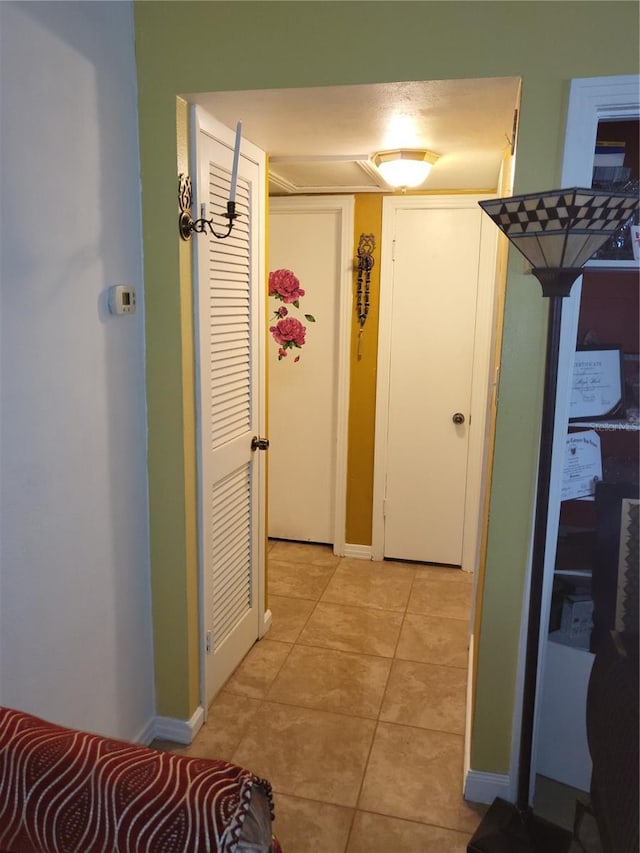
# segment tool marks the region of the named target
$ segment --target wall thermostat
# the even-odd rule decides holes
[[[117,285],[109,288],[108,300],[109,304],[109,309],[112,314],[118,315],[135,313],[136,307],[136,297],[135,288],[131,286],[121,285]]]

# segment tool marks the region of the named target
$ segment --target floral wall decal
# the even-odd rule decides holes
[[[279,269],[269,273],[269,296],[273,295],[278,300],[288,303],[292,303],[299,308],[299,299],[305,295],[305,291],[301,289],[299,280],[291,270],[285,269]]]
[[[289,349],[300,349],[306,342],[306,326],[294,316],[290,316],[287,304],[300,309],[300,299],[305,295],[305,291],[300,286],[300,281],[292,271],[287,269],[279,269],[269,273],[269,296],[273,296],[276,300],[285,303],[276,309],[272,319],[278,322],[268,328],[270,333],[279,346],[278,353],[278,360],[286,358]],[[305,320],[310,323],[315,323],[315,317],[310,314],[304,314]],[[300,354],[293,360],[297,363],[300,359]]]

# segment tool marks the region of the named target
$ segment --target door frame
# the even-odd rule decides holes
[[[481,217],[479,275],[472,377],[470,421],[474,426],[469,435],[462,557],[462,570],[475,573],[479,563],[483,507],[483,490],[486,479],[487,439],[489,434],[492,373],[492,357],[496,327],[497,290],[496,286],[497,236],[487,217]],[[404,209],[441,208],[476,209],[480,200],[495,198],[495,194],[458,194],[456,195],[390,196],[383,199],[381,242],[380,303],[377,374],[372,532],[372,560],[384,560],[384,504],[388,455],[388,405],[390,380],[391,326],[393,290],[395,224],[397,211]]]
[[[192,239],[192,277],[195,381],[197,496],[198,585],[199,607],[200,698],[206,720],[208,711],[206,673],[206,659],[207,655],[205,575],[202,477],[202,402],[200,393],[201,369],[201,347],[198,300],[199,252],[204,251],[209,241],[200,241],[195,233]],[[264,436],[266,425],[266,348],[265,335],[260,332],[266,328],[266,225],[266,153],[242,137],[239,154],[257,165],[259,174],[255,188],[256,197],[252,202],[252,215],[257,217],[257,246],[251,248],[258,253],[257,267],[262,278],[262,286],[257,286],[257,329],[254,340],[258,348],[258,374],[257,398],[254,404],[258,434]],[[257,562],[254,573],[257,588],[255,592],[258,615],[257,640],[265,635],[271,625],[271,613],[266,606],[266,463],[265,454],[256,452],[252,476],[253,488],[257,490],[258,518],[251,521],[258,524],[255,558]],[[190,157],[194,204],[191,208],[195,219],[200,213],[199,177],[200,173],[199,138],[202,132],[234,151],[235,131],[218,121],[199,105],[191,105],[190,110]]]

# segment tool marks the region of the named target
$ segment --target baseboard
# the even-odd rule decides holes
[[[465,727],[465,747],[464,762],[465,772],[463,797],[470,802],[488,804],[492,803],[497,796],[508,801],[513,801],[515,797],[510,774],[498,774],[471,770],[470,765],[471,729],[473,700],[472,693],[474,648],[475,640],[474,634],[471,632],[470,639],[468,661],[467,694],[467,711]]]
[[[350,544],[346,543],[344,546],[344,556],[357,559],[370,560],[372,559],[372,547],[370,546]]]
[[[153,740],[155,736],[156,717],[151,717],[143,728],[133,740],[136,743],[144,745],[149,745]]]
[[[272,622],[272,612],[267,608],[264,612],[259,634],[260,638],[264,637],[270,629]]]
[[[465,776],[464,793],[464,799],[470,802],[488,804],[492,803],[496,796],[511,802],[514,798],[510,776],[506,774],[497,774],[480,771],[469,770]]]
[[[204,709],[199,705],[192,717],[188,720],[182,720],[175,718],[156,716],[153,729],[153,739],[166,740],[188,745],[192,742],[202,725],[204,720]]]

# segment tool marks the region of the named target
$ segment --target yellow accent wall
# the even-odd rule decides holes
[[[382,194],[356,194],[354,216],[354,239],[353,258],[356,262],[360,234],[373,234],[376,242],[370,289],[370,310],[363,329],[360,359],[358,355],[359,325],[356,306],[357,272],[353,276],[353,303],[350,364],[350,399],[349,412],[345,541],[350,544],[370,545],[372,533],[373,474],[379,304],[382,210]]]
[[[190,278],[180,259],[176,193],[178,146],[176,135],[176,97],[190,92],[518,75],[523,81],[515,192],[523,192],[558,186],[569,84],[573,77],[638,73],[638,4],[630,2],[571,1],[506,3],[480,0],[417,2],[385,0],[378,2],[208,2],[143,0],[135,3],[135,34],[138,71],[146,321],[147,393],[149,444],[150,530],[158,714],[187,718],[195,709],[193,633],[198,621],[195,513],[195,452],[191,432],[193,402],[188,363],[191,340],[187,301]],[[531,532],[547,308],[517,259],[510,255],[505,302],[500,385],[481,620],[477,633],[477,671],[470,765],[477,771],[508,773],[520,623]],[[353,415],[373,386],[363,370],[354,377]],[[355,540],[368,538],[360,511],[349,502],[349,529]],[[361,485],[350,467],[350,501],[359,502]],[[350,457],[350,465],[364,467],[364,445],[361,458]]]

